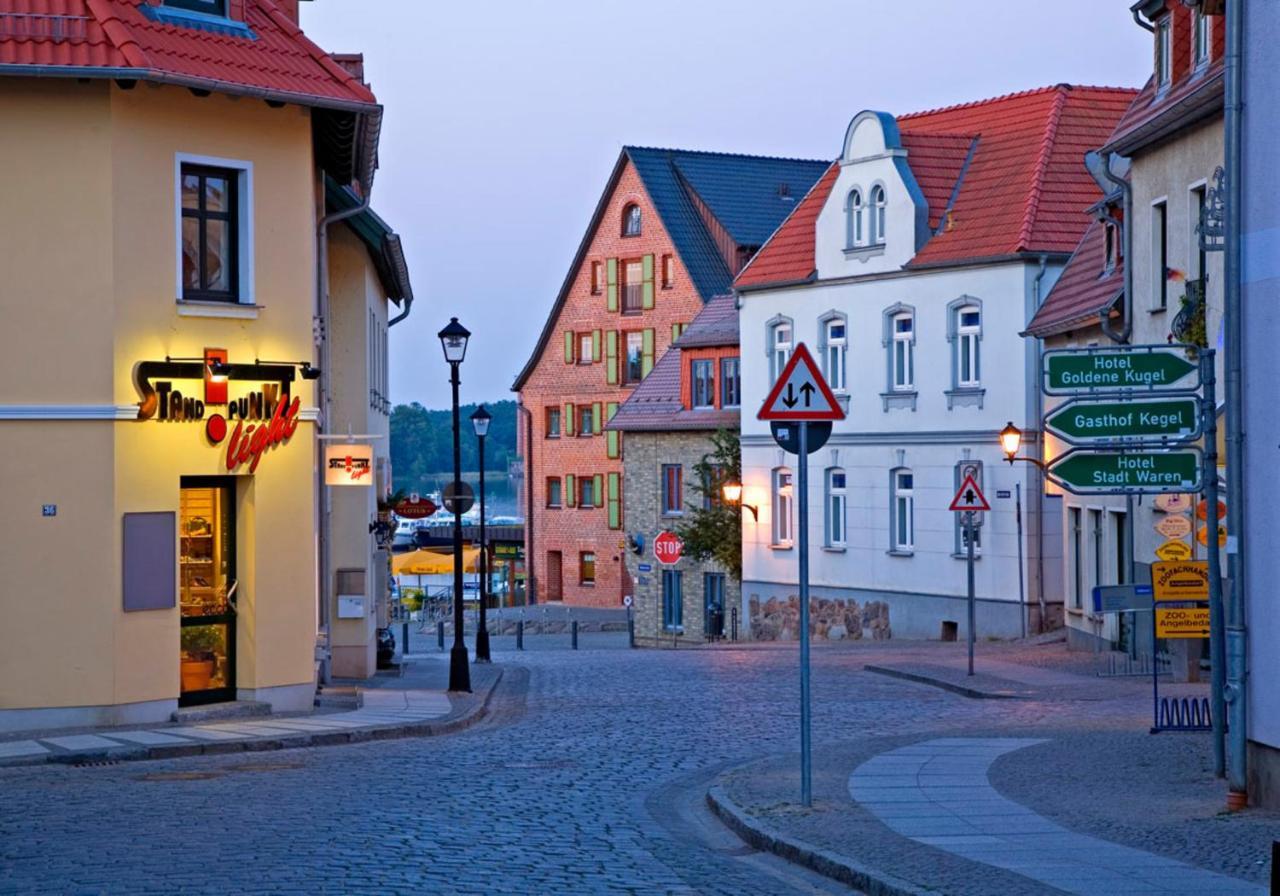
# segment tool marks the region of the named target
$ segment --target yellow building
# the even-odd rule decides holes
[[[166,720],[179,705],[255,699],[283,711],[309,708],[328,650],[316,633],[333,629],[332,559],[346,550],[345,567],[373,568],[369,517],[339,528],[323,495],[321,428],[348,404],[332,371],[357,358],[385,400],[386,297],[412,301],[399,243],[387,228],[376,245],[355,239],[372,183],[381,108],[359,77],[358,58],[324,55],[296,27],[296,3],[259,0],[67,0],[56,15],[0,13],[0,181],[0,456],[0,611],[0,730]],[[342,225],[327,216],[335,189],[356,202]],[[372,629],[378,596],[367,582],[364,629]],[[352,242],[364,250],[363,260],[348,257]],[[346,320],[359,307],[360,327]],[[374,488],[359,494],[371,506]]]

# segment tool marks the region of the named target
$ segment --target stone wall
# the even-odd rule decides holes
[[[859,639],[887,640],[892,637],[888,604],[881,601],[860,602],[851,599],[821,598],[810,596],[810,633],[812,637],[830,640]],[[798,596],[793,594],[784,599],[771,597],[763,601],[753,595],[748,602],[750,640],[761,641],[793,640],[799,637],[800,600]]]

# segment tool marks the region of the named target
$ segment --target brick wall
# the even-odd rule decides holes
[[[707,432],[678,432],[660,433],[634,432],[628,434],[625,486],[625,506],[628,533],[643,533],[645,545],[643,556],[630,551],[625,552],[626,565],[634,580],[635,636],[638,645],[669,647],[677,642],[700,643],[704,641],[704,573],[724,571],[717,564],[697,562],[685,557],[671,568],[682,571],[682,631],[677,634],[663,626],[663,567],[654,559],[652,545],[654,537],[663,529],[674,530],[683,519],[662,514],[662,469],[664,465],[679,463],[683,467],[684,504],[697,503],[701,496],[691,488],[696,479],[695,465],[714,448]],[[731,608],[740,606],[740,583],[725,575],[724,622],[726,636],[729,628]],[[649,565],[650,571],[640,571],[640,564]]]
[[[568,295],[551,328],[551,335],[520,392],[521,403],[532,413],[532,428],[525,455],[533,496],[533,547],[526,552],[538,599],[547,600],[555,585],[548,580],[548,552],[559,551],[563,562],[561,597],[567,604],[621,606],[625,577],[622,556],[625,552],[625,488],[622,483],[623,459],[628,449],[626,436],[619,438],[619,458],[609,458],[608,439],[603,433],[587,437],[568,434],[563,420],[565,405],[600,406],[602,410],[626,400],[633,387],[608,383],[607,333],[651,330],[655,363],[671,344],[673,324],[688,324],[703,305],[679,258],[674,256],[671,284],[664,287],[662,258],[676,252],[633,168],[628,162],[615,187],[579,270],[574,272]],[[653,307],[634,315],[622,313],[622,289],[618,291],[618,311],[609,311],[607,282],[593,292],[593,261],[604,276],[608,260],[641,260],[646,255],[653,255]],[[610,528],[608,508],[547,507],[547,477],[575,476],[575,488],[582,476],[601,477],[607,490],[609,474],[614,474],[621,489],[619,508],[623,516],[617,529]],[[599,359],[586,364],[566,363],[565,333],[598,335]],[[633,202],[641,208],[642,228],[640,236],[622,237],[623,210]],[[595,584],[585,585],[579,582],[579,556],[586,551],[596,555]],[[546,409],[561,408],[562,435],[556,439],[546,438]],[[624,340],[619,336],[618,354],[622,354]],[[595,422],[597,434],[603,424]]]

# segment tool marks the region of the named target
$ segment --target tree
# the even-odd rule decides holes
[[[742,518],[740,506],[726,504],[721,496],[724,483],[741,481],[741,451],[737,433],[729,430],[719,430],[711,436],[713,450],[694,466],[695,476],[692,489],[702,500],[688,506],[691,512],[688,522],[676,528],[677,534],[684,543],[684,553],[699,561],[713,561],[724,567],[736,580],[742,581]]]

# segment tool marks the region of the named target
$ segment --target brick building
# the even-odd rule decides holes
[[[697,487],[697,465],[714,450],[710,436],[720,428],[738,432],[741,394],[737,312],[734,296],[722,295],[709,302],[610,421],[606,430],[626,433],[627,451],[623,485],[626,526],[633,549],[625,553],[626,572],[633,577],[636,643],[651,646],[672,646],[680,640],[695,642],[725,635],[730,609],[739,605],[741,584],[720,565],[683,557],[678,563],[664,567],[657,562],[651,546],[659,532],[674,530],[700,502],[713,499]]]
[[[825,170],[823,162],[676,150],[627,147],[622,150],[532,354],[513,386],[522,407],[521,446],[525,465],[526,537],[531,599],[601,606],[619,606],[624,590],[623,434],[603,429],[607,421],[710,298],[721,293]]]

